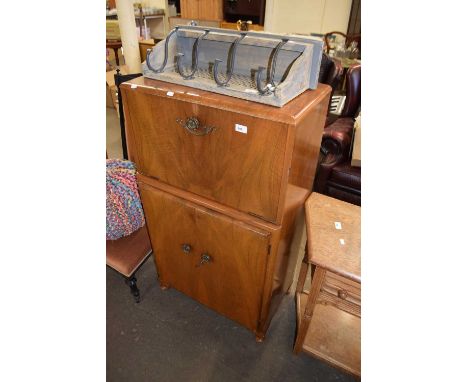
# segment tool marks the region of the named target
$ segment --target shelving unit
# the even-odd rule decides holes
[[[141,26],[141,18],[143,21],[143,26],[145,34],[142,37],[146,40],[151,38],[160,40],[164,39],[167,34],[164,21],[165,13],[160,14],[148,15],[143,15],[142,18],[136,16],[135,18],[137,22],[137,27]],[[150,33],[148,36],[146,33],[148,26],[150,23]],[[149,20],[152,22],[148,23],[148,21]]]

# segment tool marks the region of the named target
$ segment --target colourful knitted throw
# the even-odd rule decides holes
[[[107,159],[106,164],[106,240],[115,240],[129,235],[142,227],[145,223],[142,207],[136,181],[136,173],[135,166],[132,162],[125,160],[111,159]]]

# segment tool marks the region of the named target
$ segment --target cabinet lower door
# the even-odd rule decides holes
[[[187,201],[147,185],[140,183],[140,190],[155,257],[156,265],[161,284],[171,286],[214,310],[251,329],[256,330],[259,318],[268,257],[268,249],[270,242],[270,233]]]

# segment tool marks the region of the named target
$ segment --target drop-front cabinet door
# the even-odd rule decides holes
[[[220,107],[202,105],[178,99],[151,94],[140,88],[126,91],[125,101],[128,112],[126,124],[133,138],[133,151],[139,172],[181,189],[203,196],[247,213],[259,216],[268,221],[280,224],[282,207],[286,191],[291,149],[287,150],[289,133],[287,124],[225,110]],[[201,125],[195,130],[195,118]]]
[[[218,312],[253,330],[256,330],[260,313],[270,237],[269,233],[265,231],[196,205],[143,183],[139,183],[140,191],[155,257],[156,265],[161,284],[173,287]]]

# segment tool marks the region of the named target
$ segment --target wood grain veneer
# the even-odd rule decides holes
[[[180,6],[181,16],[182,18],[195,19],[199,18],[199,0],[180,0]]]
[[[307,91],[282,108],[278,108],[205,91],[140,77],[122,85],[129,151],[129,158],[135,162],[140,172],[169,184],[214,200],[279,224],[283,216],[283,208],[288,182],[308,189],[312,187],[330,91],[329,87],[321,86],[316,90]],[[186,131],[175,119],[184,120],[195,116],[203,125],[215,127],[214,131],[204,136],[195,136]],[[247,135],[235,131],[236,123],[247,127]]]
[[[173,187],[146,176],[137,174],[138,182],[161,285],[165,287],[174,287],[220,313],[242,324],[255,332],[259,340],[263,339],[273,316],[277,309],[282,296],[281,290],[289,289],[283,285],[285,278],[290,246],[294,229],[293,218],[303,205],[310,193],[306,190],[292,185],[288,186],[285,208],[286,219],[282,225],[276,225],[202,197]],[[217,293],[210,294],[211,281],[205,282],[197,277],[196,264],[200,259],[200,254],[205,251],[212,254],[217,263],[224,261],[223,266],[203,267],[211,269],[217,274],[207,273],[209,279],[219,279]],[[185,243],[190,244],[196,254],[188,259],[182,255],[181,245]],[[249,264],[253,257],[267,260],[256,263],[255,269],[260,273],[254,272]],[[238,309],[242,305],[250,301],[249,309]],[[247,286],[237,289],[233,295],[232,286],[239,288],[240,283]],[[224,256],[236,258],[234,263]],[[251,321],[255,312],[255,322]],[[215,254],[222,257],[216,260]],[[205,283],[203,287],[196,286]],[[241,273],[246,272],[245,278]]]
[[[271,234],[260,229],[159,190],[142,185],[140,190],[145,208],[145,213],[151,225],[151,230],[156,236],[152,241],[160,280],[163,285],[171,286],[222,314],[227,316],[252,330],[256,330],[261,307],[261,298]],[[213,260],[200,266],[201,257],[206,252]],[[182,248],[184,244],[191,246],[190,253],[185,253]]]
[[[287,271],[296,216],[310,194],[314,176],[330,92],[330,88],[324,86],[305,92],[283,107],[279,108],[192,88],[140,77],[121,85],[129,156],[136,164],[138,172],[137,177],[147,224],[162,288],[174,287],[205,305],[245,326],[254,332],[258,341],[262,341],[282,297],[288,288]],[[202,124],[215,128],[209,134],[201,136],[193,135],[175,120],[184,120],[195,116]],[[236,124],[247,126],[247,135],[235,130]],[[200,266],[203,255],[210,260]]]
[[[223,20],[223,10],[222,8],[223,4],[222,0],[180,0],[181,13],[181,17],[190,19],[213,20]]]
[[[215,108],[170,98],[162,98],[149,94],[138,92],[128,99],[128,106],[132,111],[130,118],[135,137],[138,171],[174,186],[212,199],[246,212],[261,216],[270,221],[279,222],[281,218],[281,208],[288,177],[286,161],[290,160],[291,149],[288,150],[288,125]],[[194,136],[178,123],[176,119],[186,120],[191,117],[195,117],[206,126],[214,126],[215,130],[204,136]],[[248,127],[247,135],[234,130],[236,123]]]

